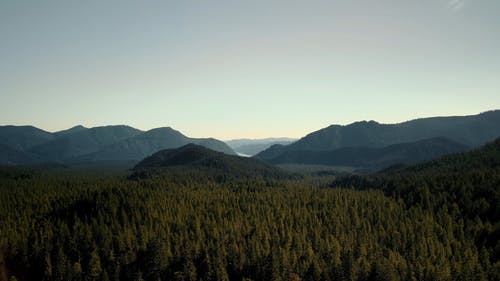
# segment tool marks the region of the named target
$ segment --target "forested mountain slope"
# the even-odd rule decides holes
[[[322,151],[333,150],[345,147],[382,147],[400,143],[414,142],[439,137],[443,137],[470,147],[476,147],[500,137],[500,110],[495,110],[482,113],[477,115],[463,116],[425,118],[417,119],[397,124],[381,124],[374,121],[368,121],[356,122],[346,126],[334,125],[311,133],[292,144],[284,146],[276,145],[260,153],[255,157],[266,160],[275,158],[288,151]]]
[[[444,212],[450,212],[454,214],[454,222],[466,224],[466,234],[477,243],[478,248],[484,248],[493,262],[498,262],[500,258],[500,138],[493,142],[473,151],[445,156],[441,158],[410,166],[397,166],[376,174],[365,176],[352,176],[339,179],[332,184],[333,187],[352,187],[358,189],[374,189],[381,190],[386,194],[397,199],[402,198],[408,207],[420,206],[423,208],[432,210],[437,213]]]
[[[447,154],[465,151],[469,147],[445,138],[433,138],[410,143],[406,143],[396,144],[385,147],[348,147],[332,150],[323,151],[311,150],[294,150],[286,151],[271,159],[265,161],[276,164],[284,164],[288,163],[339,166],[355,167],[358,169],[379,169],[396,164],[408,164],[435,158]]]

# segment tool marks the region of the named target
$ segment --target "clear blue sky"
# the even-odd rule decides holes
[[[474,114],[487,110],[500,108],[500,0],[332,0],[276,1],[268,0],[152,1],[0,0],[0,124],[30,124],[52,131],[80,124],[91,126],[110,124],[126,124],[142,129],[164,126],[171,126],[192,137],[212,136],[223,139],[245,137],[285,136],[298,137],[331,124],[344,124],[364,119],[390,123],[425,116]]]

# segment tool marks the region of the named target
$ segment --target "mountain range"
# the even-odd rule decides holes
[[[253,157],[274,164],[296,164],[342,166],[373,170],[381,169],[399,163],[412,163],[474,148],[484,144],[500,136],[500,110],[483,112],[477,115],[463,116],[423,118],[396,124],[383,124],[373,121],[363,121],[345,125],[333,125],[311,133],[298,140],[283,138],[275,138],[255,140],[243,139],[224,142],[211,138],[191,138],[169,127],[156,128],[148,131],[142,131],[126,125],[106,126],[89,128],[77,126],[62,131],[51,133],[32,126],[0,126],[0,164],[7,165],[47,163],[85,163],[119,161],[138,161],[161,150],[178,148],[191,143],[231,155],[238,153],[250,156],[265,148]]]
[[[500,110],[495,110],[482,113],[477,115],[463,116],[423,118],[396,124],[383,124],[373,121],[362,121],[343,126],[339,125],[333,125],[311,133],[295,142],[288,145],[274,145],[254,157],[273,163],[323,164],[330,165],[349,166],[354,165],[359,167],[376,166],[380,168],[399,163],[409,163],[434,158],[448,153],[462,151],[482,145],[500,136]]]
[[[191,143],[202,145],[214,150],[230,154],[235,154],[233,150],[223,142],[212,138],[190,138],[169,127],[158,128],[147,131],[143,131],[123,125],[87,128],[80,126],[76,126],[67,130],[51,133],[32,126],[0,126],[0,164],[8,165],[46,163],[73,163],[107,161],[138,161],[162,149],[175,148]]]

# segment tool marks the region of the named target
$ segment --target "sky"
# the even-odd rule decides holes
[[[500,0],[279,0],[142,1],[62,0],[0,0],[0,124],[33,125],[49,131],[61,130],[80,124],[88,127],[115,124],[125,124],[144,130],[168,125],[192,137],[214,137],[222,139],[276,137],[299,137],[332,124],[346,124],[361,120],[376,120],[383,123],[393,123],[421,117],[475,114],[500,107]]]

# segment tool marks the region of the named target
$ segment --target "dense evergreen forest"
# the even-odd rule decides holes
[[[335,179],[330,176],[314,176],[274,178],[247,175],[222,181],[206,172],[198,173],[195,167],[164,174],[160,177],[129,177],[129,173],[85,173],[55,169],[1,168],[0,176],[0,280],[411,280],[500,280],[499,206],[500,166],[500,140],[480,150],[452,156],[410,167],[393,168],[379,174]]]

